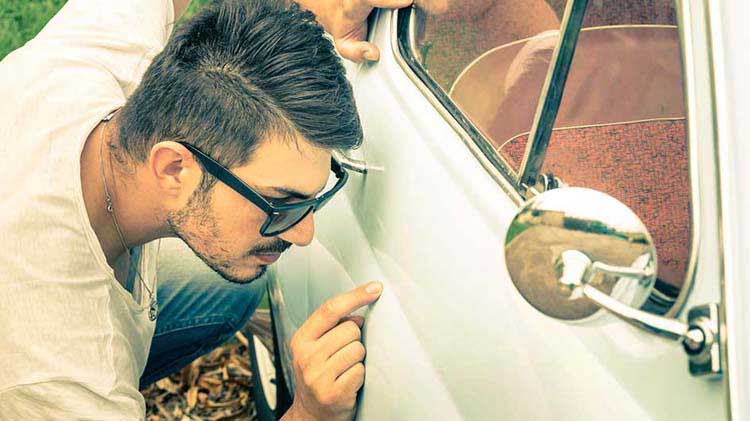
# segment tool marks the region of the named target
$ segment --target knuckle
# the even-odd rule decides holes
[[[312,362],[312,353],[307,350],[302,348],[298,344],[298,347],[292,349],[292,364],[301,370],[307,370],[310,366]]]
[[[357,339],[361,337],[361,331],[358,325],[353,321],[350,320],[345,322],[343,326],[348,337],[355,338]]]
[[[328,317],[335,316],[337,313],[337,306],[335,301],[329,299],[329,300],[326,301],[321,305],[320,310],[321,314]]]
[[[361,361],[365,357],[366,353],[366,349],[363,343],[358,341],[354,342],[353,349],[354,347],[354,352],[357,357],[357,359]]]
[[[365,368],[364,363],[360,362],[358,363],[352,367],[352,369],[357,377],[360,378],[364,377],[365,373]]]
[[[298,367],[304,372],[308,370],[310,366],[310,359],[309,355],[303,355],[296,358],[295,357],[295,362]]]
[[[302,372],[302,380],[305,386],[306,386],[314,391],[316,390],[315,388],[317,381],[317,376],[313,374],[310,370],[307,370]]]
[[[290,350],[293,354],[297,354],[301,352],[303,350],[305,341],[300,337],[300,334],[298,330],[292,337],[289,342],[289,346]]]
[[[329,389],[325,390],[317,389],[314,392],[315,399],[322,405],[327,406],[332,406],[336,404],[338,399],[338,395]]]
[[[364,364],[361,362],[351,368],[352,372],[352,382],[353,382],[352,386],[357,390],[361,389],[364,384],[366,372]]]

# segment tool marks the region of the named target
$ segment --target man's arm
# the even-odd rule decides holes
[[[14,386],[8,389],[0,390],[0,415],[3,420],[61,420],[84,419],[115,420],[133,420],[142,419],[144,415],[144,405],[143,398],[135,387],[126,389],[122,388],[115,390],[97,390],[93,384],[79,383],[71,379],[58,379]]]

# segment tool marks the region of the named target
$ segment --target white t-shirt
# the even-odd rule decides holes
[[[148,319],[148,293],[140,304],[117,282],[91,226],[82,200],[80,158],[86,137],[105,115],[122,105],[138,84],[151,59],[162,49],[172,29],[173,9],[172,0],[70,0],[36,38],[0,61],[0,287],[0,419],[111,420],[145,418],[145,405],[137,385],[146,363],[155,324]],[[142,275],[155,294],[155,246],[145,245],[139,267]]]

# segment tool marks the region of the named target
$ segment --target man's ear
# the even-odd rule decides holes
[[[162,194],[169,198],[180,200],[186,200],[198,186],[202,176],[201,168],[190,151],[178,142],[170,141],[157,142],[151,149],[148,162],[150,171],[155,180],[155,182]]]

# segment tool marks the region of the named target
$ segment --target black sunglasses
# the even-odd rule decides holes
[[[324,206],[336,192],[342,188],[348,179],[348,174],[335,160],[331,158],[331,169],[337,179],[336,184],[328,191],[313,199],[284,205],[274,205],[254,190],[229,170],[195,147],[185,142],[179,142],[194,154],[203,165],[206,171],[228,186],[262,210],[267,214],[267,218],[260,230],[260,234],[265,237],[276,236],[290,229],[305,218],[311,212],[315,212]]]

